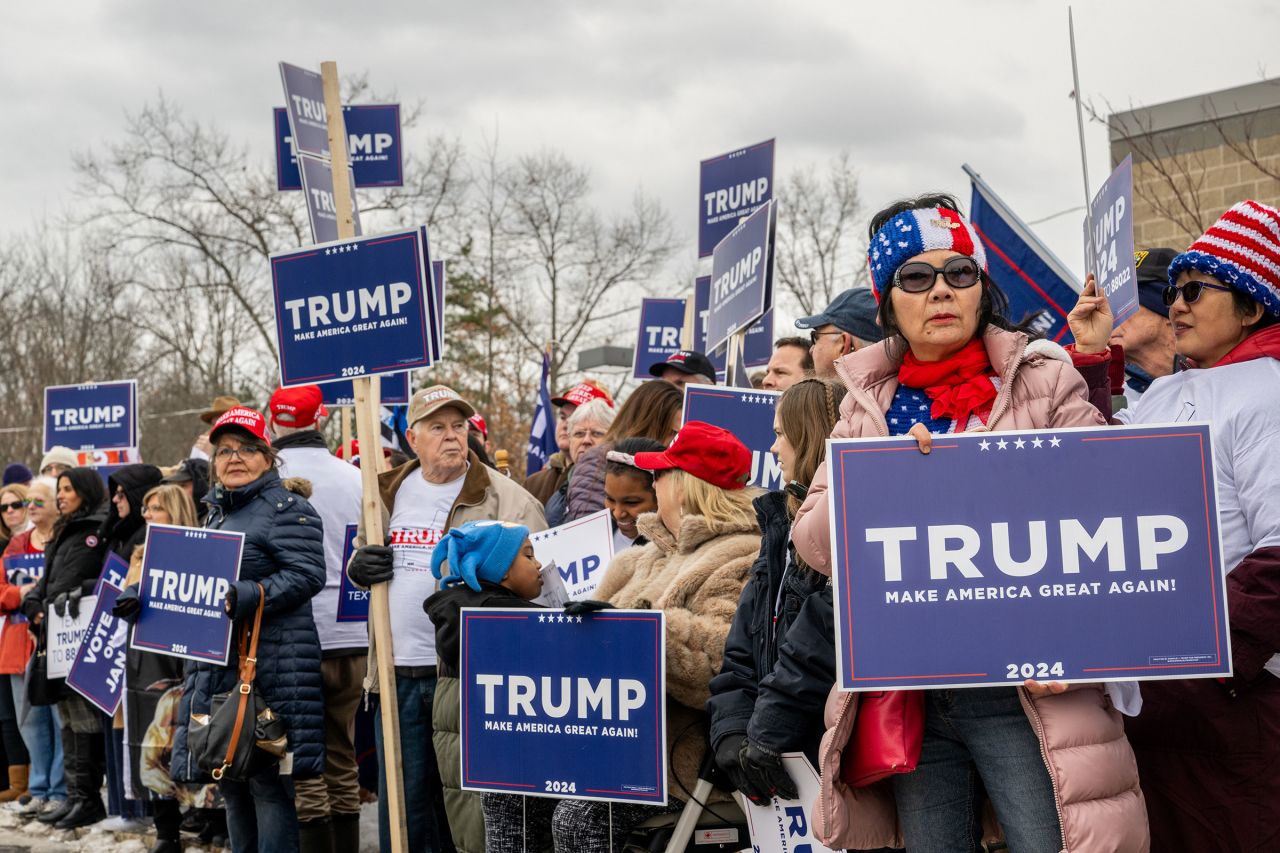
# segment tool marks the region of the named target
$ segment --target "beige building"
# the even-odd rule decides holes
[[[1136,248],[1170,247],[1180,251],[1203,232],[1230,205],[1248,198],[1280,207],[1280,78],[1116,114],[1108,116],[1112,168],[1132,154],[1134,165],[1134,233]]]

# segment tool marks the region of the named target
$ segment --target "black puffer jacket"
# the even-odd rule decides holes
[[[711,681],[708,708],[711,718],[711,741],[714,748],[726,735],[746,733],[758,701],[759,685],[775,668],[779,647],[808,598],[828,584],[826,578],[796,563],[790,552],[790,520],[786,508],[786,495],[782,492],[770,492],[753,500],[763,535],[760,552],[740,599],[726,643],[721,670]],[[810,725],[803,744],[793,744],[787,750],[804,749],[815,761],[821,725]]]
[[[120,518],[113,503],[108,506],[106,518],[98,535],[106,551],[113,552],[127,563],[131,560],[134,547],[142,543],[145,537],[145,521],[143,517],[143,498],[150,489],[160,484],[163,475],[159,468],[150,464],[126,464],[108,478],[108,497],[115,495],[117,488],[124,488],[130,511],[126,517]]]
[[[324,748],[321,652],[309,600],[324,588],[326,579],[321,519],[306,499],[286,489],[274,469],[247,486],[232,491],[216,486],[204,500],[210,507],[206,528],[244,532],[245,538],[239,580],[233,585],[237,596],[236,624],[241,625],[252,617],[258,601],[257,582],[265,588],[265,604],[255,683],[268,706],[286,722],[295,779],[316,776],[323,772]],[[187,723],[191,713],[209,713],[213,695],[232,690],[237,682],[238,656],[234,642],[227,666],[201,662],[188,662],[171,767],[175,781],[205,781],[187,746]]]
[[[79,589],[83,595],[91,595],[101,571],[105,555],[99,534],[100,529],[106,517],[107,507],[101,506],[84,514],[70,517],[46,548],[44,573],[31,593],[23,600],[21,611],[31,620],[45,611],[57,595]]]

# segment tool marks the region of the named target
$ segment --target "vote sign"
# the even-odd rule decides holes
[[[192,660],[227,664],[233,622],[225,614],[224,605],[227,589],[238,579],[244,540],[243,533],[153,524],[148,526],[140,585],[141,611],[132,637],[131,648]]]
[[[775,140],[771,139],[760,143],[702,161],[700,165],[699,221],[698,234],[699,257],[710,256],[717,244],[744,218],[772,199],[775,153]]]
[[[530,534],[530,539],[536,558],[544,565],[554,563],[570,600],[589,599],[602,579],[614,555],[611,515],[607,508],[551,529]]]
[[[380,379],[380,402],[384,405],[403,405],[409,402],[409,372],[383,374]],[[326,407],[354,406],[354,380],[339,380],[320,384],[323,402]]]
[[[336,622],[367,622],[369,610],[369,590],[358,588],[348,576],[347,568],[354,551],[354,545],[358,531],[358,525],[352,524],[346,527],[342,560],[342,567],[336,618]]]
[[[111,611],[122,589],[104,578],[97,585],[97,599],[84,636],[66,679],[66,684],[107,715],[114,715],[123,695],[125,668],[125,646],[128,628],[127,623],[112,616]]]
[[[339,239],[337,209],[331,169],[329,161],[302,154],[299,159],[301,176],[311,229],[313,243],[330,242]],[[362,234],[358,208],[356,202],[354,180],[349,168],[348,173],[354,230],[356,237]]]
[[[781,392],[772,391],[700,385],[686,385],[682,422],[701,421],[723,428],[734,434],[751,452],[752,462],[748,485],[778,491],[785,485],[777,458],[770,450],[775,440],[773,429],[776,404]]]
[[[340,241],[272,254],[271,261],[281,382],[286,387],[431,366],[432,354],[429,339],[428,301],[421,230],[410,230]]]
[[[348,138],[349,161],[354,172],[355,186],[362,188],[376,188],[403,185],[400,109],[398,104],[381,105],[347,105],[343,107],[344,122]],[[299,190],[303,188],[293,145],[288,113],[285,108],[273,108],[273,118],[277,172],[277,189],[281,191]]]
[[[686,299],[646,298],[641,301],[638,336],[633,358],[633,378],[650,379],[649,366],[664,361],[668,356],[681,349],[681,334],[683,330]]]
[[[1100,189],[1090,205],[1090,217],[1085,220],[1085,247],[1087,268],[1094,273],[1100,293],[1107,296],[1117,327],[1138,311],[1137,271],[1135,262],[1132,211],[1133,180],[1131,155],[1126,157]],[[1093,228],[1092,235],[1088,231],[1091,220]]]
[[[749,327],[772,307],[773,298],[772,287],[773,249],[775,225],[775,204],[770,201],[741,223],[716,246],[713,253],[706,338],[707,347],[717,348],[732,335]]]
[[[920,454],[913,439],[858,439],[828,441],[838,681],[844,690],[1019,685],[1024,679],[1090,681],[1225,676],[1231,669],[1210,430],[1203,423],[1172,426],[1051,430],[935,436],[931,455]]]
[[[667,802],[664,614],[660,611],[611,610],[576,618],[547,609],[462,609],[461,690],[462,789],[467,790],[663,805]]]
[[[95,384],[49,386],[44,389],[44,420],[43,447],[45,451],[60,445],[76,450],[104,450],[132,448],[138,445],[136,401],[137,397],[135,379]]]

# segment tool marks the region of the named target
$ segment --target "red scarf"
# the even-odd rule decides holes
[[[1240,343],[1214,365],[1216,367],[1243,362],[1264,357],[1280,359],[1280,325],[1273,325],[1250,335]]]
[[[900,384],[923,390],[932,401],[931,418],[948,417],[957,423],[957,431],[964,430],[971,416],[976,414],[985,425],[991,413],[997,391],[991,379],[996,375],[982,341],[975,338],[953,356],[939,362],[921,362],[908,352],[899,368],[898,375]]]

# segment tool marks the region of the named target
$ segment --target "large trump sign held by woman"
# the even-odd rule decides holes
[[[576,617],[557,610],[463,608],[461,632],[461,696],[462,788],[468,790],[662,805],[666,803],[665,672],[664,614],[660,611],[612,610]]]
[[[1181,424],[1167,427],[1069,429],[935,436],[931,455],[920,454],[913,439],[830,440],[828,467],[839,684],[846,690],[1022,684],[1023,679],[1089,681],[1225,676],[1232,672],[1209,426]]]

